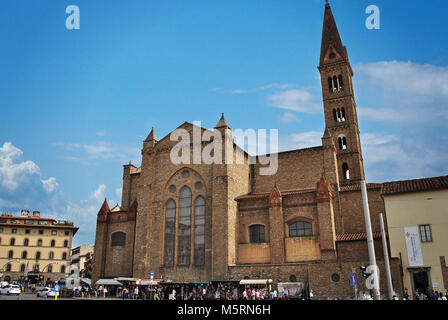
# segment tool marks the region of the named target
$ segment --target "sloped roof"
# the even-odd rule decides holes
[[[382,185],[382,194],[384,195],[404,193],[425,191],[432,190],[444,189],[448,189],[448,176],[442,176],[438,177],[424,178],[419,179],[385,182]]]
[[[336,52],[345,60],[348,59],[345,47],[343,46],[333,14],[330,6],[328,1],[325,6],[324,20],[323,24],[322,37],[320,59],[320,65],[324,65],[324,60],[329,48],[333,47]]]

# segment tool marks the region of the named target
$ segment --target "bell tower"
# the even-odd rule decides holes
[[[337,151],[338,173],[340,184],[348,184],[365,179],[359,132],[357,113],[352,80],[353,72],[348,58],[347,49],[342,43],[332,12],[330,5],[326,0],[323,26],[320,59],[318,69],[321,76],[321,82],[325,122],[326,126],[330,133]]]

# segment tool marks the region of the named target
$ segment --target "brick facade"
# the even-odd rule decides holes
[[[365,239],[353,239],[353,234],[366,234],[359,181],[365,178],[355,101],[352,84],[352,72],[345,48],[341,43],[330,7],[326,4],[321,59],[319,70],[321,74],[325,122],[326,126],[321,146],[278,153],[278,171],[272,175],[262,175],[259,170],[266,166],[258,159],[243,153],[244,164],[202,164],[176,165],[170,159],[170,152],[178,141],[171,141],[169,135],[158,141],[153,128],[143,144],[141,168],[137,168],[130,164],[124,166],[122,204],[119,212],[111,212],[106,202],[99,212],[96,235],[93,282],[102,277],[127,276],[148,278],[152,269],[158,277],[178,282],[234,280],[238,281],[244,278],[272,278],[275,282],[286,281],[294,274],[298,281],[308,282],[318,298],[350,296],[352,292],[347,283],[349,274],[353,268],[368,264],[368,253]],[[190,263],[185,265],[178,262],[180,225],[179,191],[187,186],[192,193],[190,240]],[[198,197],[205,198],[204,263],[199,265],[194,264],[195,228],[195,213],[194,201]],[[164,261],[165,248],[171,243],[166,233],[167,203],[171,200],[175,201],[174,265],[166,265]],[[385,212],[379,184],[368,184],[368,194],[373,231],[379,231],[378,215]],[[242,152],[229,138],[230,127],[223,115],[214,130],[223,136],[223,145],[231,145],[231,157],[235,158]],[[120,247],[111,247],[112,233],[119,231],[126,234],[126,243]],[[211,132],[186,122],[179,127],[194,135],[197,131],[202,134]],[[252,226],[260,226],[263,231],[260,241],[251,242],[250,231]],[[392,260],[394,284],[398,292],[401,288],[397,261]],[[338,91],[328,87],[336,83],[328,80],[341,75]],[[381,242],[377,240],[375,244],[380,267],[382,254]],[[343,118],[337,118],[335,109],[344,107]],[[336,271],[340,276],[340,283],[335,283],[331,277]],[[210,143],[202,143],[199,147],[202,152],[210,147]],[[300,234],[295,228],[306,227],[308,233]],[[190,159],[194,158],[193,149],[198,146],[191,144]]]

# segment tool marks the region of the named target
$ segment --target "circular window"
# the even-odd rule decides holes
[[[173,185],[171,185],[169,189],[170,192],[173,193],[176,191],[176,187]]]
[[[196,182],[195,187],[197,190],[201,190],[202,188],[202,183],[200,182]]]
[[[289,282],[297,282],[296,276],[294,275],[290,275],[289,280]]]
[[[341,279],[340,278],[339,274],[335,273],[333,274],[332,274],[331,278],[333,282],[337,282]]]
[[[185,172],[184,170],[182,174],[184,178],[188,178],[190,174],[188,170],[185,170]]]

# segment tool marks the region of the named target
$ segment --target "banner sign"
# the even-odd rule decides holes
[[[405,227],[404,230],[407,250],[409,266],[414,267],[418,267],[423,266],[423,258],[422,254],[420,241],[418,227],[417,226],[413,227]]]

